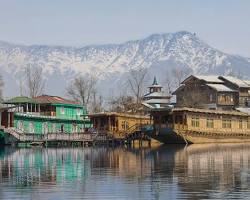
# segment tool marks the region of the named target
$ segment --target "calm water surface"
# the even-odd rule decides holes
[[[65,149],[43,148],[4,148],[0,149],[0,199],[54,199],[137,199],[227,199],[231,198],[238,199],[250,199],[250,145],[244,144],[220,144],[216,145],[191,145],[187,147],[179,146],[166,146],[155,148],[137,149],[115,148],[63,148]]]

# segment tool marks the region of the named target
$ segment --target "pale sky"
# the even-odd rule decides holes
[[[0,0],[0,40],[16,43],[25,44],[42,44],[59,45],[82,46],[92,44],[119,43],[130,40],[141,39],[155,33],[164,33],[173,32],[184,30],[196,33],[199,37],[212,46],[227,53],[231,53],[250,57],[250,0],[143,0],[42,0]]]

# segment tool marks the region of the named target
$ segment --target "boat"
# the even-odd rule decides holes
[[[71,135],[80,138],[79,133],[85,133],[87,129],[92,127],[92,124],[90,120],[87,116],[87,108],[78,102],[72,101],[58,96],[42,95],[32,98],[21,96],[15,97],[5,101],[0,107],[0,119],[1,124],[0,129],[0,134],[4,140],[4,144],[10,144],[18,142],[33,142],[33,145],[37,145],[42,141],[50,139],[50,136],[54,136],[58,139],[60,137],[64,139]]]
[[[168,144],[183,144],[206,143],[227,143],[250,142],[250,116],[247,112],[243,112],[239,110],[214,110],[193,108],[185,107],[180,108],[166,109],[157,109],[150,111],[153,118],[153,126],[145,126],[142,131],[149,136],[163,143]]]

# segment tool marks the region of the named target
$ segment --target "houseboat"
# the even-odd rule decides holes
[[[45,135],[51,133],[61,133],[65,134],[80,133],[84,132],[86,129],[92,127],[92,124],[87,116],[87,111],[85,107],[79,103],[56,96],[43,95],[38,97],[30,98],[21,96],[10,99],[4,102],[5,107],[1,113],[1,127],[0,131],[5,137],[5,143],[9,143],[14,139],[18,140],[18,137],[25,136],[40,136]]]
[[[131,134],[138,130],[142,126],[151,124],[151,121],[149,116],[141,115],[131,114],[112,112],[104,112],[100,113],[97,113],[89,115],[90,120],[93,124],[93,129],[95,129],[100,134],[106,134],[113,138],[118,139],[123,139],[130,134]]]
[[[181,86],[173,93],[176,97],[176,105],[173,109],[171,105],[162,107],[154,108],[150,109],[151,116],[153,120],[153,127],[145,127],[143,131],[153,138],[163,143],[198,143],[239,142],[250,142],[250,109],[249,105],[250,95],[250,87],[249,82],[226,76],[196,76],[192,75],[183,81]]]
[[[144,131],[151,137],[163,143],[181,143],[185,144],[200,143],[219,143],[226,142],[230,143],[237,142],[250,142],[250,117],[247,113],[235,110],[236,111],[200,109],[194,108],[181,107],[183,108],[163,109],[160,111],[159,109],[150,111],[153,117],[154,125],[154,129]]]

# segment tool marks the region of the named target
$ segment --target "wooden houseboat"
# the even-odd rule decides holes
[[[4,102],[4,104],[9,106],[2,112],[1,123],[1,127],[0,131],[6,136],[6,142],[7,144],[12,135],[16,140],[18,137],[27,135],[40,136],[45,135],[49,133],[62,133],[67,134],[84,132],[86,128],[93,127],[89,119],[84,117],[88,114],[86,108],[77,102],[72,101],[56,96],[43,95],[34,98],[30,98],[22,96],[13,98]]]
[[[113,112],[105,112],[101,113],[98,113],[90,115],[89,116],[93,124],[93,128],[101,134],[102,133],[107,134],[113,137],[114,138],[120,139],[125,138],[128,134],[132,133],[137,130],[140,126],[145,125],[151,124],[151,121],[149,116],[139,115],[130,114]]]
[[[171,105],[157,108],[152,108],[150,111],[155,126],[144,130],[147,134],[161,142],[166,143],[207,143],[230,142],[250,142],[250,109],[249,105],[250,95],[250,86],[247,81],[243,81],[233,77],[227,76],[197,76],[191,75],[183,81],[181,86],[173,93],[176,97],[176,107],[172,109]]]
[[[159,109],[150,111],[153,117],[154,125],[153,129],[145,131],[149,136],[163,143],[215,143],[226,142],[230,143],[239,142],[250,142],[250,117],[248,113],[237,111],[212,110],[204,109],[191,108],[183,107],[184,108],[163,109],[160,111]]]

